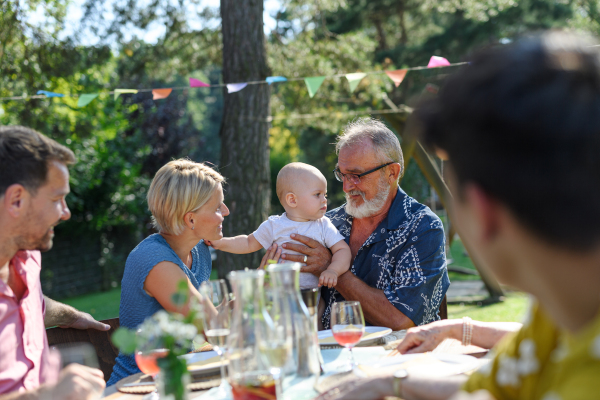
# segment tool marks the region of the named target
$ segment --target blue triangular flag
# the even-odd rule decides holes
[[[287,81],[287,78],[282,76],[270,76],[266,78],[266,81],[269,85],[275,82],[282,82]]]
[[[46,95],[46,97],[64,97],[64,94],[56,93],[43,90],[38,90],[37,94],[39,95],[42,94]]]

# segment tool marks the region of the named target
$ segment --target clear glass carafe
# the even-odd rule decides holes
[[[270,314],[275,325],[279,325],[287,337],[291,338],[292,360],[282,370],[284,377],[284,389],[302,382],[303,386],[307,384],[315,385],[320,373],[319,350],[318,338],[313,326],[313,321],[301,296],[299,285],[299,273],[301,265],[297,263],[287,263],[283,264],[274,264],[267,267],[270,279],[272,304]]]
[[[231,323],[230,333],[227,340],[227,352],[229,375],[234,399],[246,397],[248,390],[257,398],[272,399],[274,393],[279,399],[281,390],[279,369],[274,367],[269,363],[269,359],[261,355],[259,346],[261,342],[259,338],[263,335],[274,331],[273,323],[264,306],[264,271],[260,270],[232,271],[228,276],[235,297]]]

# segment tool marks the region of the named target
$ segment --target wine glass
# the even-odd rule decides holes
[[[332,333],[335,340],[342,346],[346,347],[350,352],[348,368],[351,371],[356,365],[352,351],[352,348],[359,342],[363,335],[365,330],[365,322],[360,302],[356,301],[344,301],[333,303],[331,311],[331,319]]]
[[[153,380],[157,383],[157,377],[160,370],[157,360],[164,357],[168,354],[168,349],[163,348],[162,341],[157,337],[150,337],[141,329],[136,330],[137,342],[137,346],[135,352],[135,360],[138,367],[145,374],[152,376]]]
[[[158,337],[148,336],[147,332],[140,328],[136,331],[137,341],[136,339],[137,345],[134,356],[138,368],[145,374],[150,375],[155,383],[156,387],[153,392],[145,396],[144,399],[158,399],[158,378],[160,370],[157,360],[164,357],[168,354],[168,349],[163,348],[162,340]]]
[[[230,333],[230,322],[231,312],[229,302],[230,296],[225,279],[210,281],[206,281],[201,284],[200,291],[204,313],[204,334],[207,340],[220,357],[221,365],[221,383],[217,390],[218,394],[227,395],[229,392],[229,386],[226,380],[224,353],[226,349],[227,338]]]

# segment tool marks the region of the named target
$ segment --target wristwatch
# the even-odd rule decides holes
[[[402,398],[402,386],[403,382],[408,376],[408,371],[405,369],[401,369],[396,371],[393,375],[393,386],[394,396],[400,398]]]

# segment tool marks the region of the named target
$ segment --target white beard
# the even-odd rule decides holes
[[[381,211],[385,204],[389,195],[390,187],[382,178],[378,185],[378,191],[375,197],[371,200],[367,200],[364,192],[357,190],[353,190],[345,194],[347,203],[346,206],[346,213],[356,218],[366,218],[377,214]],[[349,196],[350,195],[360,195],[364,203],[359,206],[355,206]]]

